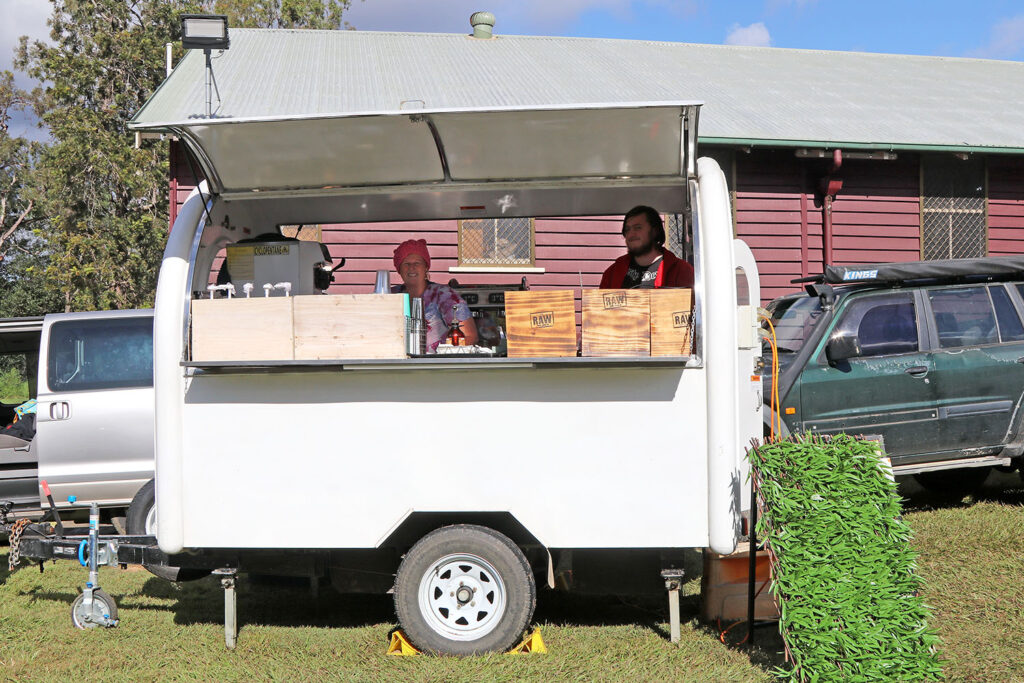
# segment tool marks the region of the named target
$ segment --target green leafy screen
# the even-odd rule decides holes
[[[942,672],[936,650],[938,638],[927,625],[929,609],[919,596],[922,581],[916,573],[916,556],[909,543],[911,531],[903,520],[896,485],[877,443],[841,436],[826,440],[815,437],[801,437],[759,445],[748,453],[759,501],[758,537],[766,541],[772,558],[773,592],[781,610],[780,628],[792,668],[778,671],[780,678],[805,681],[941,680]]]

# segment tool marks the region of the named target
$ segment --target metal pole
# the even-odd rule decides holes
[[[211,119],[212,113],[212,75],[211,52],[210,48],[204,50],[206,69],[206,117]]]
[[[749,537],[748,592],[747,618],[748,628],[748,647],[754,647],[754,635],[756,568],[757,556],[757,539],[756,528],[758,512],[756,494],[755,477],[751,475],[751,505]]]
[[[222,576],[221,581],[224,592],[224,610],[225,620],[224,625],[225,645],[227,649],[232,650],[236,648],[238,630],[237,621],[237,596],[235,588],[236,582],[236,578],[234,574]]]

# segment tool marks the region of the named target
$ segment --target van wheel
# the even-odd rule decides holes
[[[437,654],[468,655],[507,651],[519,642],[532,617],[536,604],[536,587],[530,566],[522,551],[507,537],[489,528],[473,525],[453,525],[436,530],[419,540],[404,557],[396,577],[394,601],[399,622],[410,642],[419,649]]]
[[[984,483],[991,471],[991,467],[977,467],[973,468],[951,469],[920,473],[913,475],[915,479],[920,485],[931,493],[948,500],[958,502],[968,495],[975,493],[980,486]]]
[[[150,480],[137,492],[128,509],[126,519],[128,535],[157,535],[157,522],[155,502],[155,480]],[[176,567],[167,565],[144,565],[145,568],[154,575],[166,580],[176,582],[190,581],[199,579],[210,574],[209,570]]]

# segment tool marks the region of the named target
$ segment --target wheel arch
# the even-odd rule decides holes
[[[498,532],[506,536],[520,548],[526,556],[536,576],[542,578],[545,583],[550,583],[550,569],[552,565],[552,558],[548,548],[517,519],[511,512],[505,511],[479,512],[435,512],[418,511],[410,514],[385,538],[380,547],[394,547],[402,554],[420,539],[433,531],[450,525],[465,524],[482,526]]]

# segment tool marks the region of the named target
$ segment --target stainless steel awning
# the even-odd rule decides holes
[[[694,174],[698,102],[663,102],[479,109],[405,110],[308,117],[196,119],[132,125],[136,130],[162,130],[176,133],[196,156],[214,191],[227,197],[265,193],[330,194],[352,188],[387,188],[441,185],[450,183],[480,186],[519,181],[623,180],[681,179]]]

